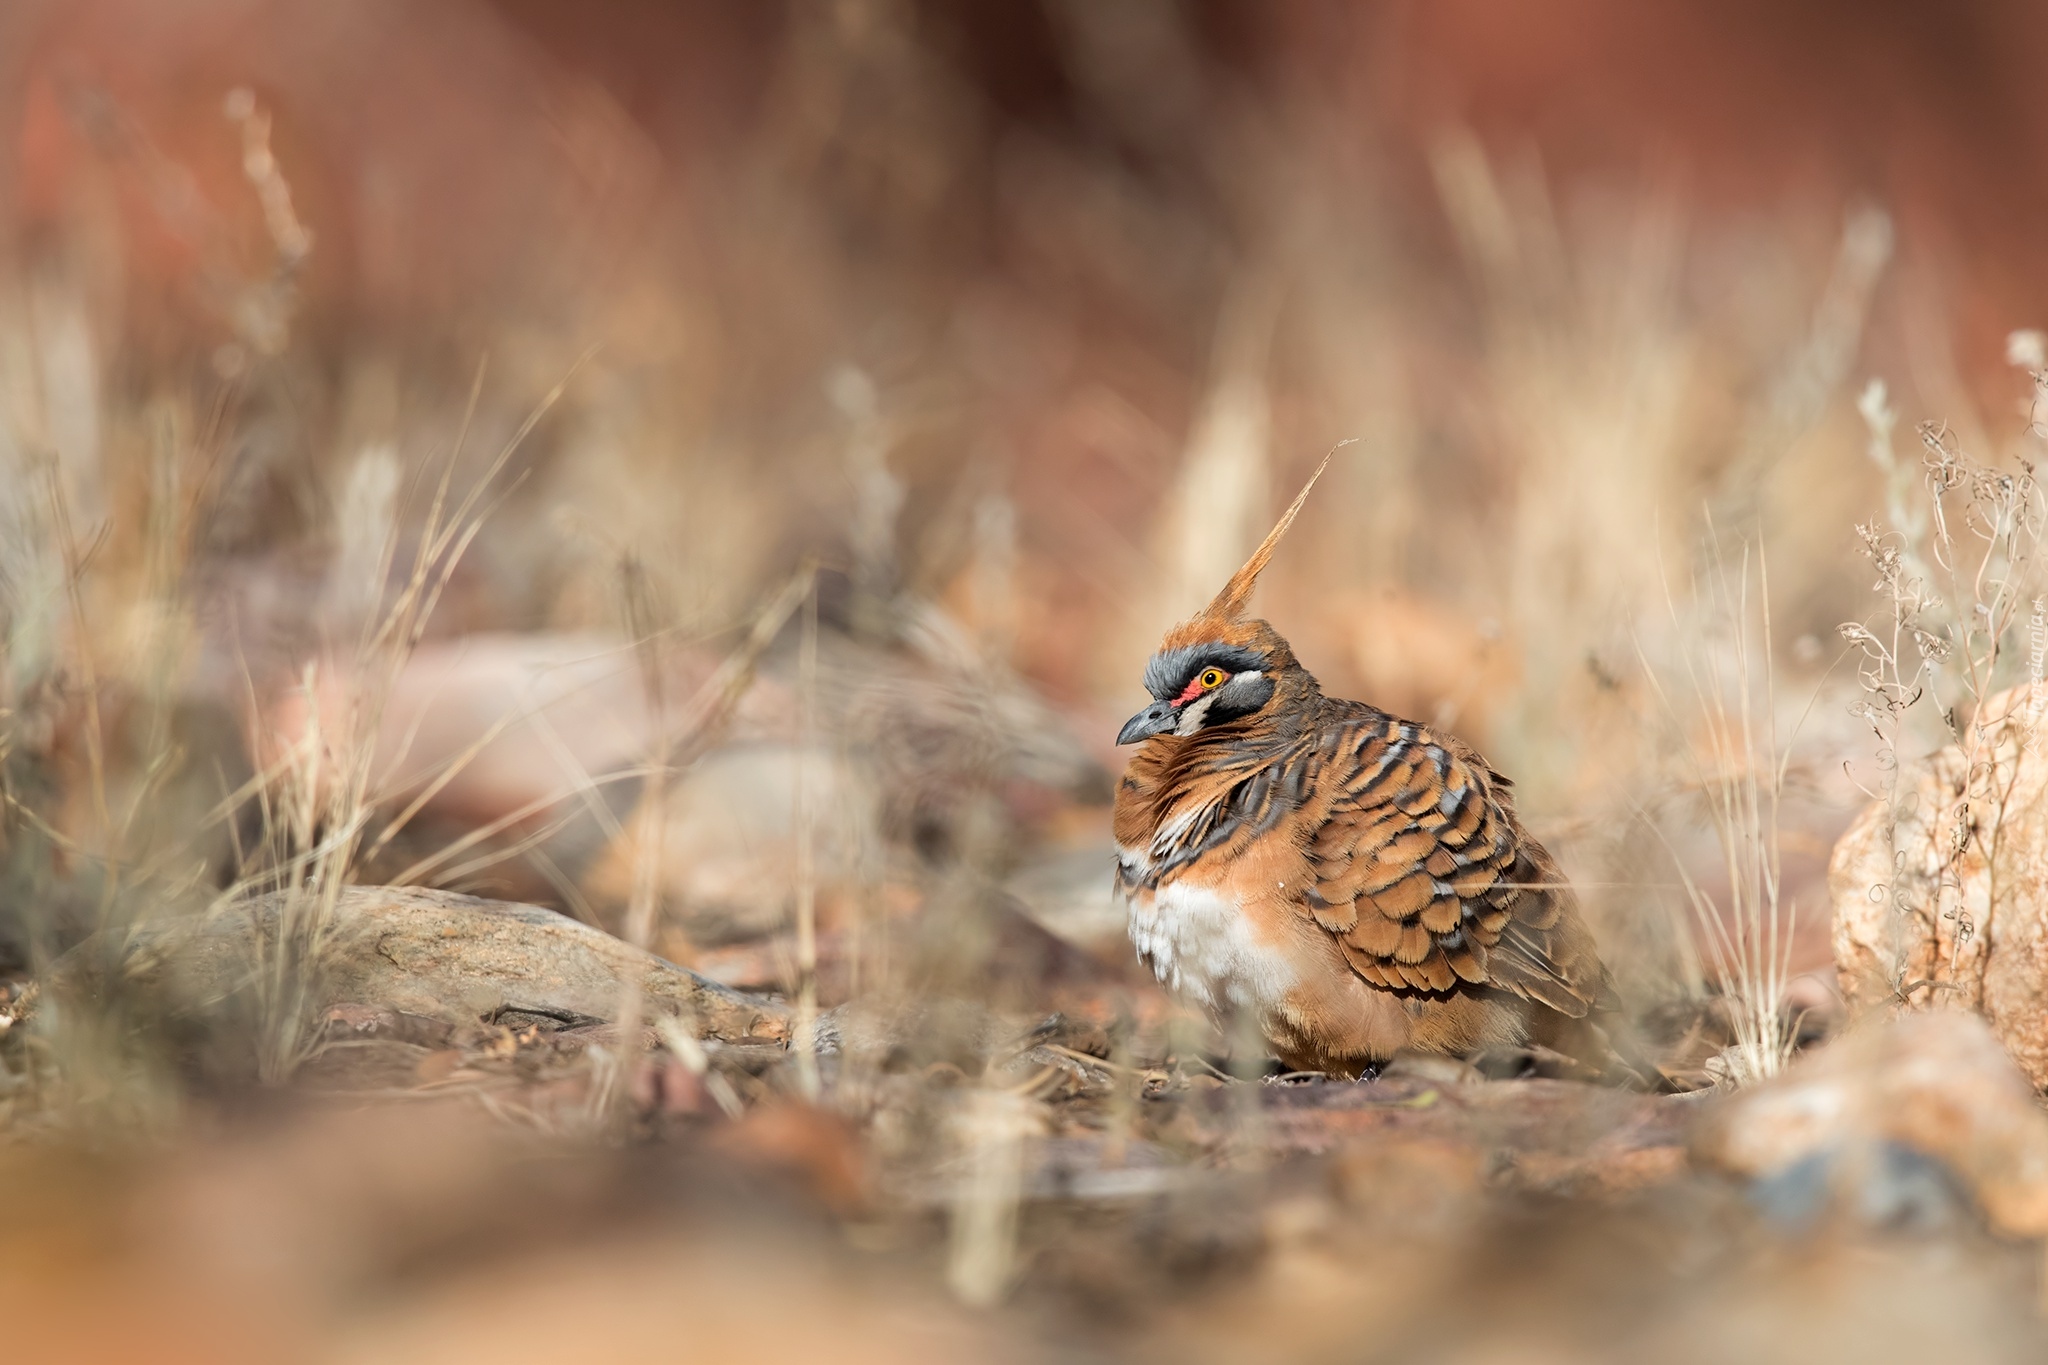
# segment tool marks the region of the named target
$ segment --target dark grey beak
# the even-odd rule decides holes
[[[1123,745],[1138,742],[1173,730],[1179,722],[1174,707],[1167,701],[1155,701],[1128,720],[1118,734],[1116,744]]]

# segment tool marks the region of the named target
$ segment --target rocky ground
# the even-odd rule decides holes
[[[228,1007],[277,927],[261,907],[129,947],[130,997],[160,1000],[189,1096],[138,1136],[81,1148],[56,1129],[92,1112],[92,1095],[38,1107],[37,1085],[63,1087],[49,1050],[80,1043],[55,1022],[106,981],[90,943],[7,1005],[17,1141],[6,1148],[0,1301],[19,1349],[41,1358],[317,1360],[632,1359],[691,1343],[708,1358],[807,1359],[1513,1360],[2038,1358],[2048,1212],[2048,1114],[1988,1028],[1965,1012],[1915,1015],[1814,1047],[1779,1081],[1738,1092],[1649,1093],[1416,1060],[1359,1083],[1308,1076],[1234,1076],[1208,1040],[1107,968],[1046,953],[1023,965],[1064,1012],[1026,1015],[962,997],[855,1001],[823,1012],[814,1064],[790,1046],[804,1026],[784,997],[736,992],[544,909],[365,887],[344,895],[309,1054],[285,1088],[249,1089],[246,1030]],[[98,1102],[150,1105],[110,1084]]]

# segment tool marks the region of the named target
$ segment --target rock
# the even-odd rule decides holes
[[[1959,1006],[1980,1011],[2036,1087],[2048,1086],[2048,756],[2034,735],[2041,708],[2023,686],[1992,697],[1982,707],[1983,741],[1974,773],[1966,753],[1954,746],[1900,768],[1901,813],[1895,824],[1882,801],[1867,807],[1837,844],[1829,868],[1835,956],[1842,994],[1852,1012],[1886,1004],[1917,1008]]]
[[[1982,1209],[1993,1229],[2010,1236],[2048,1237],[2048,1120],[2029,1083],[1982,1018],[1960,1010],[1917,1013],[1861,1028],[1807,1055],[1777,1080],[1714,1101],[1695,1130],[1692,1153],[1699,1162],[1749,1179],[1766,1213],[1803,1224],[1839,1198],[1867,1222],[1916,1227],[1940,1219],[1941,1179],[1922,1159],[1939,1163]]]
[[[901,648],[865,644],[830,630],[821,638],[815,675],[807,685],[788,636],[755,661],[729,711],[715,718],[703,752],[692,735],[668,800],[659,844],[660,898],[692,941],[702,947],[754,939],[788,925],[794,901],[800,778],[820,909],[859,892],[894,849],[942,859],[965,852],[1007,866],[1021,840],[1075,800],[1107,805],[1110,779],[1061,718],[1020,679],[949,650],[936,618],[909,631]],[[398,879],[418,858],[479,827],[509,821],[498,847],[535,839],[549,872],[514,857],[492,867],[495,891],[522,899],[553,900],[564,878],[607,921],[628,902],[647,829],[633,817],[643,786],[631,773],[655,750],[657,733],[636,651],[626,641],[596,634],[487,634],[422,644],[390,683],[375,739],[374,764],[398,794],[424,796],[424,807],[370,873]],[[257,726],[266,762],[342,715],[365,681],[330,668],[311,692],[295,687],[272,699]],[[671,727],[720,678],[729,658],[715,649],[676,646],[663,651],[661,677]]]
[[[572,1020],[611,1020],[628,981],[636,978],[650,1009],[689,1013],[702,1036],[727,1041],[789,1037],[790,1011],[781,1001],[733,991],[575,920],[541,908],[419,888],[348,887],[336,902],[331,942],[306,980],[315,983],[314,1009],[382,1009],[420,1018],[470,1023],[505,1012]],[[188,1002],[224,1001],[244,991],[255,977],[259,946],[267,955],[275,942],[282,897],[269,895],[212,915],[147,925],[129,934],[119,965],[127,983],[144,988],[160,983]],[[105,941],[92,940],[57,961],[51,974],[61,987],[92,987],[105,967]]]
[[[1077,847],[1052,850],[1026,863],[1011,876],[1006,887],[1032,918],[1062,939],[1117,959],[1134,958],[1127,931],[1128,912],[1116,894],[1113,870],[1117,851],[1105,831],[1101,840]]]
[[[650,750],[654,728],[637,655],[628,640],[598,634],[498,633],[423,642],[392,680],[379,716],[374,763],[395,790],[411,794],[453,770],[434,791],[426,809],[459,824],[482,825],[525,807],[561,799],[587,779],[635,767]],[[314,723],[348,715],[349,699],[368,685],[338,665],[319,674],[315,694],[289,687],[270,703],[259,729],[266,761],[303,741]],[[737,700],[728,732],[741,740],[785,732],[793,723],[796,704],[786,688],[759,680]],[[712,678],[722,657],[704,649],[676,649],[664,655],[663,683],[672,707],[681,705]],[[639,783],[621,784],[620,804],[629,806]]]
[[[789,925],[797,890],[800,785],[808,814],[814,887],[827,908],[859,893],[861,877],[880,864],[879,818],[873,788],[833,746],[761,742],[738,744],[704,755],[683,774],[668,793],[659,857],[662,899],[695,946],[713,946],[757,940]],[[600,853],[583,879],[582,890],[594,905],[623,906],[629,901],[644,834],[632,823]]]

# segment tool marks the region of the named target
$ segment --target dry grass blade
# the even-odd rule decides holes
[[[1036,1106],[1028,1096],[1001,1088],[976,1088],[967,1092],[952,1120],[952,1134],[963,1170],[951,1202],[951,1230],[946,1271],[947,1283],[964,1302],[977,1307],[993,1306],[1007,1294],[1016,1273],[1016,1243],[1024,1173],[1024,1141],[1037,1127]]]
[[[274,785],[261,788],[265,833],[260,864],[237,879],[238,892],[268,882],[283,895],[275,934],[259,943],[258,981],[263,1017],[258,1070],[267,1081],[288,1077],[317,1045],[311,1016],[338,895],[366,854],[366,837],[383,795],[378,790],[378,738],[393,691],[447,586],[504,492],[492,490],[524,438],[561,396],[575,367],[536,406],[452,511],[446,510],[453,469],[463,444],[459,436],[444,465],[407,578],[385,602],[385,583],[399,537],[395,513],[383,528],[346,528],[357,543],[380,539],[368,600],[384,605],[365,617],[340,697],[340,716],[324,714],[318,666],[309,663],[302,677],[304,727],[284,748]],[[481,742],[452,760],[442,776],[457,770],[482,747]],[[416,801],[397,822],[401,828],[425,801]],[[474,414],[475,389],[462,433]]]
[[[1767,567],[1757,558],[1758,597],[1752,608],[1750,550],[1745,547],[1733,588],[1724,564],[1693,597],[1710,616],[1705,628],[1683,621],[1666,581],[1666,604],[1690,694],[1686,708],[1676,705],[1638,641],[1644,671],[1681,743],[1691,789],[1704,799],[1720,851],[1729,900],[1724,907],[1698,882],[1656,819],[1648,821],[1676,865],[1695,924],[1723,996],[1731,1005],[1735,1044],[1724,1060],[1728,1079],[1742,1085],[1778,1075],[1791,1056],[1796,1030],[1783,1008],[1792,952],[1792,909],[1782,901],[1780,820],[1787,756],[1777,734]],[[1726,631],[1726,657],[1707,655],[1702,641],[1715,626]]]

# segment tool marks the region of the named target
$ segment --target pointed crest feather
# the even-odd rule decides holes
[[[1259,577],[1305,502],[1310,492],[1327,468],[1337,449],[1351,442],[1345,441],[1330,451],[1269,533],[1246,562],[1231,578],[1203,612],[1203,617],[1228,621],[1242,616]]]

